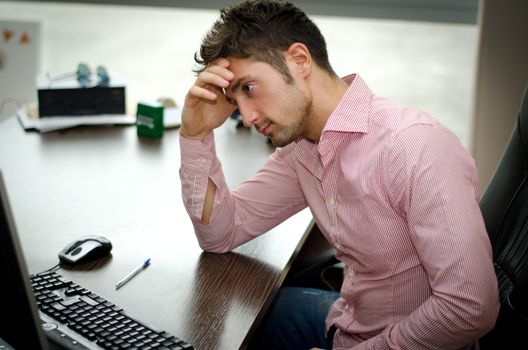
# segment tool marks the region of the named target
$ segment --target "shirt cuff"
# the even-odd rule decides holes
[[[203,142],[186,138],[180,135],[181,168],[187,172],[207,175],[210,173],[211,166],[216,156],[214,133],[210,132],[206,137]]]

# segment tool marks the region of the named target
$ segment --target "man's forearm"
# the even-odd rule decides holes
[[[204,224],[209,224],[209,222],[211,215],[214,202],[215,192],[216,194],[216,187],[212,180],[209,177],[208,182],[206,194],[204,200],[203,210],[201,219]]]

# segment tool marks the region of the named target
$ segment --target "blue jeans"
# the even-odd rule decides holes
[[[328,337],[325,333],[325,320],[330,306],[339,296],[339,292],[308,288],[292,287],[284,287],[279,290],[272,304],[264,317],[258,330],[252,341],[249,349],[272,349],[305,350],[315,347],[326,349],[332,349],[333,331]]]

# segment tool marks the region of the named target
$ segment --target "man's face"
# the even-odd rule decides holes
[[[311,127],[312,103],[307,93],[303,91],[295,80],[292,84],[287,84],[283,75],[269,64],[248,59],[240,59],[228,58],[230,65],[228,69],[232,71],[235,76],[229,87],[225,89],[227,98],[238,106],[245,125],[249,126],[253,125],[262,134],[269,137],[275,146],[281,147],[295,141],[306,134],[306,130]]]

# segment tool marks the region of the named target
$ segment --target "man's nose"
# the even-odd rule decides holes
[[[250,127],[258,122],[258,113],[247,106],[241,106],[239,103],[239,110],[242,117],[242,120],[245,127]]]

